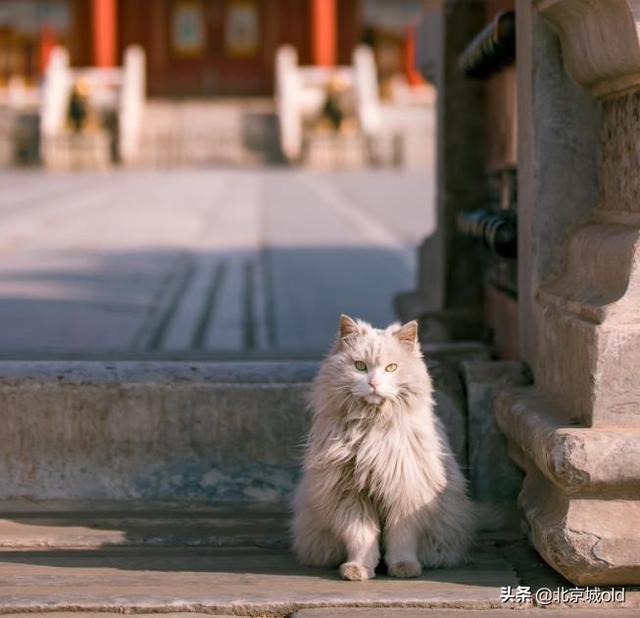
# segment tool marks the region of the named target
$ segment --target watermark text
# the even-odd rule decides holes
[[[554,604],[576,604],[580,603],[591,604],[620,603],[625,601],[625,588],[575,587],[564,587],[552,588],[542,587],[533,589],[529,586],[502,586],[500,596],[500,603],[524,603],[535,602],[536,605],[543,606]]]

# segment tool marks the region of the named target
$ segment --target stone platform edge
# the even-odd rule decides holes
[[[0,361],[0,388],[37,383],[83,386],[115,384],[119,383],[168,384],[227,383],[231,384],[300,383],[311,382],[317,370],[319,363],[311,361],[233,361],[229,362],[215,361],[109,361]]]

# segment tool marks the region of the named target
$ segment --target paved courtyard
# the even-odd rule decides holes
[[[395,293],[413,287],[416,244],[434,229],[431,179],[424,175],[384,171],[317,174],[292,170],[220,171],[194,170],[70,175],[38,172],[0,172],[0,348],[3,358],[112,356],[225,357],[315,356],[326,350],[340,312],[348,312],[384,325],[393,319],[392,300]]]

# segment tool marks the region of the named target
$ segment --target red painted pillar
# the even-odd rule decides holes
[[[116,4],[117,0],[92,0],[92,21],[93,43],[93,64],[98,67],[112,67],[117,65],[117,49],[116,44],[117,38],[117,9]]]
[[[334,66],[336,63],[337,39],[337,13],[336,0],[311,0],[311,24],[312,58],[313,64],[320,66]]]
[[[406,31],[404,45],[404,70],[408,83],[412,86],[417,86],[425,82],[416,67],[416,27],[411,24]]]
[[[39,65],[40,73],[44,74],[46,71],[51,53],[56,44],[56,35],[54,30],[50,26],[46,25],[42,27],[40,34],[39,47]]]

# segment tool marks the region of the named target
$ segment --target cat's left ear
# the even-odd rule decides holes
[[[360,333],[360,328],[356,320],[345,314],[341,314],[339,320],[339,339],[344,340],[354,336]]]
[[[418,350],[418,322],[414,320],[403,325],[393,333],[395,337],[397,337],[401,343],[409,349],[413,351]]]
[[[338,349],[355,337],[360,334],[362,334],[362,329],[359,323],[349,316],[342,314],[339,320],[339,330],[336,345]]]

